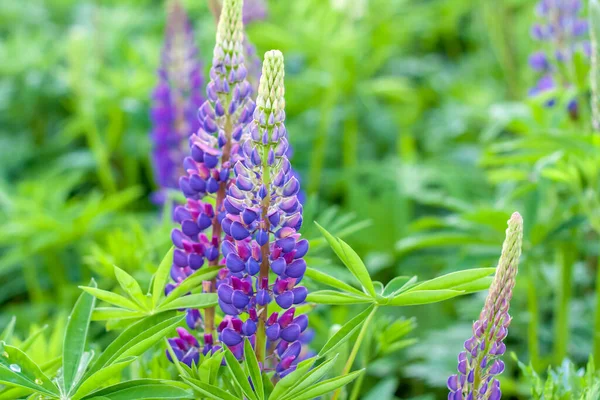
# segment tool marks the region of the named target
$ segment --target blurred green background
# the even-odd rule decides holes
[[[496,265],[508,217],[516,209],[523,214],[526,225],[524,255],[512,306],[513,323],[506,346],[524,363],[532,361],[538,372],[569,357],[582,366],[592,349],[597,243],[598,142],[586,134],[586,118],[573,122],[560,106],[545,110],[541,102],[527,98],[527,89],[535,83],[535,75],[527,66],[527,56],[538,46],[529,36],[535,2],[531,0],[269,0],[269,19],[248,26],[248,35],[260,53],[277,47],[286,57],[287,126],[294,149],[293,164],[308,195],[305,234],[317,238],[312,219],[328,227],[358,221],[360,226],[347,240],[363,257],[373,277],[385,283],[397,275],[416,275],[424,279],[459,269]],[[32,324],[51,324],[70,308],[79,292],[77,286],[96,276],[105,288],[113,286],[112,265],[116,264],[146,283],[170,244],[171,221],[148,199],[155,186],[150,163],[149,109],[163,38],[166,6],[160,1],[3,0],[0,6],[0,330],[16,314],[18,332],[25,336]],[[406,348],[376,360],[368,369],[362,399],[437,399],[446,397],[445,381],[456,368],[456,357],[483,303],[484,293],[439,304],[393,311],[387,318],[416,317],[416,327]],[[210,64],[215,30],[214,20],[204,0],[185,0],[184,4],[193,22],[205,67]],[[508,355],[502,383],[507,398],[528,398],[528,391],[514,360]],[[325,336],[331,323],[345,323],[355,311],[336,307],[313,312],[316,331]],[[344,272],[324,251],[314,258],[329,272],[344,279]],[[103,327],[96,325],[96,337],[103,342]]]

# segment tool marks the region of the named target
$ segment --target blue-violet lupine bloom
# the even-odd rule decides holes
[[[589,26],[585,19],[578,17],[582,7],[581,0],[540,0],[537,5],[536,11],[541,20],[532,27],[531,35],[536,39],[547,44],[547,49],[538,51],[532,54],[529,59],[530,67],[541,74],[537,83],[529,92],[530,96],[534,96],[555,88],[567,88],[572,84],[567,77],[561,74],[561,70],[570,70],[568,66],[563,68],[560,64],[567,64],[571,63],[574,53],[581,50],[588,58],[590,54],[590,44],[585,38]],[[568,106],[571,115],[576,116],[577,112],[577,102],[573,99]],[[551,98],[546,104],[551,107],[556,100]]]
[[[230,274],[218,284],[219,303],[223,312],[231,317],[220,328],[220,340],[230,348],[242,345],[244,335],[255,342],[256,354],[263,367],[274,369],[281,377],[294,370],[302,349],[300,337],[308,325],[307,315],[296,315],[295,305],[303,303],[307,296],[306,287],[298,286],[306,270],[306,264],[303,258],[308,250],[308,241],[301,238],[298,232],[302,223],[302,206],[298,200],[299,182],[292,174],[291,166],[286,156],[288,146],[287,133],[284,125],[285,115],[283,55],[278,51],[269,51],[265,55],[256,106],[248,133],[244,138],[241,149],[243,156],[234,166],[235,184],[230,185],[225,203],[226,215],[221,224],[227,236],[221,248]],[[268,316],[268,306],[273,300],[282,309],[281,316],[277,311]],[[269,281],[269,272],[278,276],[274,282]],[[246,314],[246,319],[239,318],[239,314]],[[269,354],[265,357],[267,346]],[[265,365],[266,359],[271,364]]]
[[[151,136],[153,144],[152,157],[155,177],[159,190],[153,196],[154,201],[161,204],[165,201],[166,189],[178,189],[178,180],[183,172],[181,165],[187,151],[188,138],[199,128],[199,122],[196,117],[197,109],[205,101],[202,95],[203,85],[202,66],[198,57],[198,52],[194,42],[194,35],[191,23],[179,1],[175,0],[171,4],[166,26],[166,33],[161,64],[158,73],[159,82],[153,92],[151,113],[152,129]]]
[[[517,273],[522,241],[523,223],[521,216],[515,212],[509,220],[502,252],[490,290],[479,318],[473,325],[473,336],[464,343],[465,350],[458,355],[458,374],[451,376],[448,380],[449,400],[499,400],[501,396],[500,384],[496,377],[504,371],[504,363],[499,358],[505,353],[506,347],[503,341],[507,335],[511,318],[508,312]]]
[[[242,0],[225,0],[219,21],[212,65],[210,72],[211,79],[207,86],[207,98],[198,111],[200,126],[196,134],[192,135],[189,140],[191,156],[185,158],[183,164],[187,175],[180,178],[179,185],[186,198],[186,204],[175,208],[174,217],[181,227],[173,230],[171,235],[175,248],[170,276],[174,282],[167,285],[164,292],[169,293],[180,283],[206,263],[214,267],[221,262],[220,247],[223,234],[220,221],[225,217],[224,200],[233,175],[231,165],[240,159],[239,141],[252,117],[255,106],[250,97],[252,89],[246,78],[247,73],[244,63],[243,49]],[[187,323],[190,329],[204,329],[204,353],[208,347],[213,351],[218,348],[213,342],[214,309],[206,309],[204,320],[198,310],[187,310]],[[203,283],[203,291],[208,292],[216,291],[216,282],[208,281]]]
[[[231,165],[239,160],[239,141],[245,128],[252,119],[254,104],[250,97],[251,89],[246,77],[243,53],[243,29],[241,17],[241,0],[227,0],[224,5],[217,31],[217,38],[207,91],[207,99],[199,109],[200,128],[189,140],[191,154],[183,162],[187,175],[180,178],[179,185],[187,200],[185,205],[177,207],[174,213],[176,221],[181,224],[181,229],[172,230],[172,237],[175,248],[172,272],[173,279],[177,284],[198,269],[207,261],[212,265],[218,265],[220,260],[221,220],[224,216],[223,202],[232,177]],[[201,201],[206,197],[214,198],[214,201]],[[213,229],[209,237],[205,233],[209,228]],[[167,291],[173,290],[173,286],[168,286]]]

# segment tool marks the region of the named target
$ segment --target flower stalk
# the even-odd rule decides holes
[[[511,319],[508,313],[518,267],[521,250],[523,231],[523,225],[522,218],[518,213],[514,213],[509,220],[502,251],[494,279],[479,318],[473,325],[473,336],[464,343],[464,351],[459,354],[458,361],[458,374],[452,375],[448,380],[449,400],[499,400],[501,397],[500,382],[495,378],[504,371],[504,362],[500,359],[506,350],[506,346],[503,342],[507,335]]]

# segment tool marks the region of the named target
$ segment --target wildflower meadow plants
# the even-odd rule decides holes
[[[600,142],[598,138],[598,1],[541,0],[527,8],[533,38],[513,54],[530,54],[531,90],[522,103],[498,106],[508,123],[485,132],[475,146],[470,135],[453,132],[459,144],[440,155],[411,133],[398,135],[393,162],[384,161],[390,141],[377,136],[403,114],[390,107],[420,99],[409,121],[440,110],[431,110],[458,64],[429,80],[437,65],[477,43],[470,35],[446,37],[470,2],[457,2],[455,21],[444,15],[440,40],[431,24],[388,24],[387,1],[359,2],[212,0],[200,3],[167,0],[164,36],[147,42],[141,38],[123,54],[142,61],[152,52],[158,62],[136,86],[148,88],[144,102],[128,98],[112,110],[106,141],[101,130],[106,118],[80,103],[73,112],[84,121],[93,114],[85,173],[61,173],[82,155],[76,152],[41,185],[24,182],[17,193],[0,191],[0,224],[0,277],[11,274],[0,295],[19,305],[26,296],[32,299],[31,315],[9,319],[0,329],[0,399],[95,400],[154,399],[340,400],[414,398],[447,398],[453,400],[496,400],[529,395],[536,399],[597,399],[600,391],[597,365],[600,351],[600,293],[593,288],[594,275],[600,285],[596,244],[600,235]],[[146,183],[129,159],[119,159],[128,147],[110,134],[128,125],[115,116],[121,106],[148,122],[140,130],[148,160]],[[413,30],[430,34],[418,49],[447,47],[450,57],[407,58],[413,47],[396,54],[396,34]],[[86,99],[86,60],[76,57],[88,42],[79,30],[67,58],[77,68],[68,71],[79,101]],[[396,237],[397,219],[371,224],[365,216],[394,214],[397,210],[349,210],[355,206],[375,208],[382,204],[409,208],[400,237]],[[455,158],[477,158],[478,177],[453,181],[446,176]],[[341,150],[344,175],[329,172],[329,150]],[[33,266],[48,262],[51,286],[38,278]],[[141,25],[158,26],[160,18],[140,12]],[[122,79],[99,68],[98,76],[115,85]],[[54,307],[55,292],[61,303],[76,301],[70,312]],[[53,147],[27,159],[51,158],[60,147]],[[522,5],[500,6],[507,19]],[[96,185],[108,193],[98,198],[86,192]],[[24,284],[18,288],[14,283],[23,263]],[[383,186],[397,178],[408,181],[391,189]],[[420,172],[412,182],[398,169]],[[452,115],[453,129],[462,127],[461,115]],[[81,122],[66,125],[76,138]],[[6,86],[0,75],[0,110]],[[429,4],[418,8],[447,15]],[[444,167],[436,170],[431,161],[440,158]],[[363,127],[373,128],[373,134],[358,134]],[[88,49],[99,60],[104,54]],[[482,188],[466,188],[474,181]]]

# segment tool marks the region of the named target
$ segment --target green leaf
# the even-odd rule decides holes
[[[240,387],[245,396],[252,400],[256,400],[258,399],[256,395],[252,389],[248,381],[248,377],[242,368],[239,362],[230,350],[226,347],[225,352],[226,364],[227,368],[230,372],[238,386]]]
[[[36,364],[23,352],[17,348],[6,344],[0,341],[0,382],[10,386],[15,386],[30,389],[38,392],[56,396],[60,394],[58,389],[42,371],[40,367]]]
[[[141,318],[147,315],[140,311],[133,311],[121,308],[115,307],[98,307],[94,309],[92,316],[92,321],[99,321],[115,319],[126,319]]]
[[[147,310],[150,308],[148,302],[149,299],[145,296],[139,284],[133,277],[123,270],[114,265],[114,272],[118,282],[123,290],[138,304],[141,309]]]
[[[309,302],[313,302],[319,304],[342,305],[353,304],[357,304],[372,303],[373,299],[364,295],[362,296],[355,295],[343,292],[339,292],[330,290],[322,290],[320,291],[312,292],[308,294],[306,301]]]
[[[122,307],[134,311],[143,311],[145,310],[132,301],[122,296],[109,291],[107,291],[93,287],[80,286],[79,288],[97,298],[107,303]]]
[[[313,280],[335,288],[361,296],[364,296],[364,293],[359,290],[336,278],[332,276],[310,267],[306,270],[305,274],[307,277]]]
[[[183,380],[190,385],[190,387],[202,395],[211,399],[218,400],[239,400],[237,397],[223,390],[218,387],[208,384],[199,380],[186,377],[183,377]]]
[[[112,378],[119,375],[122,370],[133,362],[138,357],[128,357],[113,364],[105,367],[96,372],[83,381],[74,394],[71,400],[78,400],[90,393],[97,390],[103,386]]]
[[[171,302],[176,300],[191,291],[195,288],[201,287],[202,282],[214,278],[223,267],[221,266],[215,266],[211,267],[198,269],[195,273],[191,275],[178,285],[166,298],[163,302],[161,307],[163,307]]]
[[[131,326],[125,330],[112,342],[95,362],[88,371],[86,375],[86,379],[100,369],[129,356],[139,356],[145,351],[157,342],[162,339],[164,335],[183,320],[186,316],[177,316],[175,312],[166,312],[147,317]]]
[[[98,400],[102,399],[117,400],[144,400],[151,399],[155,400],[170,399],[192,399],[194,398],[191,392],[181,386],[179,382],[172,381],[145,379],[133,380],[118,384],[108,387],[84,397],[85,400]]]
[[[218,303],[218,295],[215,293],[200,293],[198,294],[193,294],[181,297],[166,304],[161,305],[159,308],[160,311],[173,310],[188,308],[192,308],[199,309],[216,306]]]
[[[403,289],[407,289],[412,283],[416,281],[416,277],[402,276],[397,276],[390,281],[384,288],[383,296],[389,296],[393,294],[397,294]]]
[[[86,340],[92,313],[95,303],[95,298],[91,294],[84,292],[79,297],[69,317],[65,333],[63,345],[63,380],[65,389],[69,394],[76,384],[75,380],[84,355]],[[93,288],[97,285],[93,279],[90,286]]]
[[[373,304],[345,324],[328,340],[317,356],[322,357],[328,354],[350,339],[356,330],[359,329],[362,324],[375,307]]]
[[[474,269],[453,272],[424,282],[419,284],[410,290],[416,290],[420,291],[427,290],[431,290],[450,289],[456,286],[466,284],[479,279],[490,275],[495,272],[495,268],[480,268]]]
[[[331,392],[348,384],[358,377],[358,376],[364,372],[364,369],[356,371],[346,375],[334,378],[324,381],[312,387],[301,394],[294,398],[294,400],[311,400],[315,398]]]
[[[339,238],[335,238],[316,222],[315,223],[331,247],[341,260],[369,293],[372,297],[376,296],[375,290],[372,281],[364,264],[360,258],[356,253],[349,245]]]
[[[27,352],[30,348],[41,335],[43,333],[47,330],[48,326],[49,325],[45,325],[39,329],[34,333],[27,338],[19,347],[23,352]]]
[[[366,267],[361,259],[355,251],[346,243],[342,239],[337,239],[340,243],[342,250],[346,256],[346,260],[345,264],[353,274],[361,283],[373,298],[376,296],[376,292],[373,283]]]
[[[155,274],[153,279],[152,296],[154,307],[158,305],[161,299],[164,298],[164,288],[168,282],[170,271],[172,265],[173,255],[175,248],[173,245],[163,258]]]
[[[264,387],[260,367],[255,353],[249,340],[246,338],[244,341],[244,352],[245,362],[251,378],[253,385],[255,389],[255,392],[260,400],[264,399]]]
[[[12,338],[16,322],[16,318],[14,315],[10,320],[7,326],[5,327],[0,335],[0,341],[9,342]]]
[[[426,304],[438,302],[442,301],[464,294],[464,292],[456,290],[435,290],[415,291],[411,290],[395,297],[387,304],[394,306],[404,306]]]
[[[456,286],[451,289],[455,290],[459,290],[464,292],[464,294],[472,293],[477,292],[488,289],[491,285],[495,277],[487,276],[477,280],[461,285]]]
[[[323,378],[331,369],[335,364],[338,356],[337,353],[334,357],[324,362],[311,370],[306,374],[301,377],[296,383],[291,390],[287,391],[285,396],[282,397],[281,400],[290,400],[295,399],[297,395],[305,390]]]
[[[304,376],[309,372],[316,360],[316,358],[312,357],[298,364],[296,370],[292,372],[279,381],[275,386],[268,400],[278,400],[285,396],[289,390],[301,381]]]

